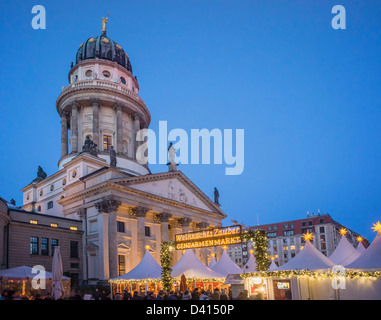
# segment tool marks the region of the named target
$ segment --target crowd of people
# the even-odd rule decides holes
[[[150,291],[146,293],[135,291],[132,293],[126,290],[120,293],[116,293],[114,297],[111,296],[111,293],[101,292],[96,288],[91,295],[89,293],[81,295],[78,289],[73,290],[70,297],[66,298],[69,300],[141,300],[233,300],[231,287],[227,290],[224,289],[220,290],[217,288],[212,291],[196,288],[192,291],[188,290],[183,291],[171,291],[168,293],[161,289],[155,296],[155,292]],[[31,296],[23,296],[12,290],[4,290],[0,296],[0,300],[54,300],[53,296],[48,291],[45,295],[35,294]],[[249,300],[248,291],[244,290],[237,296],[236,300]]]
[[[154,292],[150,291],[146,294],[135,291],[132,294],[126,290],[121,293],[116,293],[114,299],[115,300],[232,300],[231,288],[227,293],[225,289],[220,290],[217,287],[213,292],[201,289],[195,288],[192,292],[188,290],[183,291],[171,291],[168,293],[161,289],[155,297]]]

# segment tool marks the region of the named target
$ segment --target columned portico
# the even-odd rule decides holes
[[[78,153],[78,111],[79,107],[78,103],[74,101],[71,105],[71,153]]]
[[[115,106],[116,120],[116,150],[118,154],[123,154],[123,131],[122,112],[122,105],[119,103],[118,102]]]
[[[201,255],[200,260],[206,265],[208,265],[208,249],[206,248],[201,248],[200,250]],[[202,222],[199,224],[200,230],[206,230],[209,226],[210,225],[206,222]]]
[[[122,203],[121,201],[110,198],[106,198],[96,203],[96,207],[98,211],[102,216],[103,223],[103,227],[108,229],[108,240],[106,244],[104,240],[102,245],[108,245],[109,274],[106,279],[113,278],[118,276],[118,253],[117,230],[117,223],[116,212],[118,208]],[[104,272],[104,273],[106,277],[106,272]],[[107,221],[103,220],[107,219]]]
[[[160,214],[158,218],[161,223],[161,238],[163,242],[168,242],[169,240],[169,220],[172,216],[172,214],[164,212]]]
[[[92,119],[93,123],[92,134],[92,139],[97,146],[97,149],[100,150],[99,129],[100,131],[99,124],[99,99],[97,98],[91,98],[92,110],[93,115]]]
[[[63,157],[68,154],[68,116],[67,112],[62,112],[61,117],[61,157]]]
[[[132,209],[132,213],[136,216],[137,222],[137,243],[138,261],[140,261],[143,257],[145,253],[145,218],[148,211],[148,209],[143,207],[136,207]]]

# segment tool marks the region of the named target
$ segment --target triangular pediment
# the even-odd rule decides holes
[[[130,178],[113,180],[113,182],[117,183],[130,188],[156,195],[157,196],[188,205],[207,211],[219,213],[224,216],[226,215],[219,209],[219,206],[214,203],[181,172],[177,171],[175,172],[169,172],[158,174],[154,174]]]

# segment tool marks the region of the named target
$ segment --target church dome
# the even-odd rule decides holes
[[[128,55],[124,51],[122,47],[107,36],[104,31],[100,36],[96,37],[91,37],[85,42],[81,44],[77,52],[76,59],[76,64],[84,60],[98,58],[116,62],[125,68],[132,73],[132,67]]]

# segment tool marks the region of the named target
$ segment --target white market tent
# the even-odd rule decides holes
[[[363,242],[359,242],[358,247],[357,245],[356,251],[360,253],[361,255],[365,250],[366,252],[366,249],[362,243]]]
[[[216,265],[217,261],[216,261],[215,257],[212,257],[212,258],[211,262],[210,262],[208,267],[211,268],[212,268]]]
[[[257,264],[254,256],[251,252],[248,260],[244,267],[243,266],[242,270],[244,273],[248,273],[257,272]]]
[[[370,245],[356,260],[349,264],[344,267],[354,269],[365,269],[368,271],[381,271],[381,234],[379,231],[378,234]]]
[[[171,276],[174,278],[180,278],[183,273],[187,279],[191,278],[196,279],[206,279],[225,278],[226,275],[217,272],[211,269],[202,263],[197,257],[191,249],[187,249],[183,255],[180,259],[172,268]]]
[[[346,236],[342,235],[338,245],[334,251],[329,257],[330,260],[336,264],[339,265],[345,266],[349,264],[358,258],[360,254],[356,250],[349,242]]]
[[[4,279],[5,280],[23,280],[32,279],[38,275],[38,278],[48,280],[52,279],[52,273],[48,272],[40,272],[39,268],[34,270],[37,271],[33,273],[33,268],[25,266],[21,266],[19,267],[12,268],[1,270],[0,271],[0,278]],[[63,276],[62,278],[67,280],[71,278]]]
[[[221,257],[216,264],[212,269],[214,271],[224,275],[225,278],[228,274],[238,274],[242,273],[242,269],[237,266],[231,259],[228,254],[226,250],[225,249]]]
[[[332,268],[335,264],[311,244],[308,239],[304,247],[296,256],[286,263],[280,266],[279,266],[277,270],[320,270],[325,269]]]
[[[278,270],[278,267],[274,261],[273,259],[269,267],[268,271],[274,271]]]
[[[160,265],[156,261],[150,252],[148,249],[142,259],[136,267],[127,273],[123,275],[116,278],[111,279],[111,281],[115,281],[124,280],[128,281],[131,280],[143,280],[148,279],[161,280],[161,275],[162,269]]]

